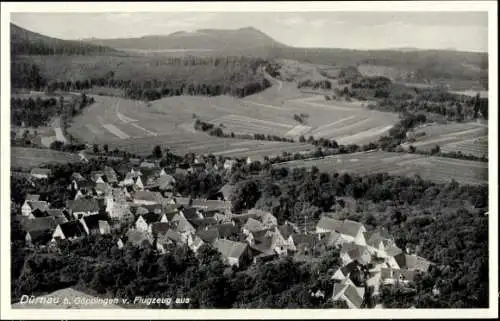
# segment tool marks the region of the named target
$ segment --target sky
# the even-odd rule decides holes
[[[127,12],[106,13],[102,12],[82,13],[11,13],[11,22],[30,30],[49,36],[65,39],[100,38],[117,38],[138,37],[146,35],[165,35],[178,31],[192,31],[209,28],[220,29],[233,29],[251,26],[262,31],[278,41],[287,45],[301,47],[320,47],[362,49],[412,48],[427,49],[452,49],[466,51],[488,51],[488,12],[323,12],[159,12],[153,13]]]

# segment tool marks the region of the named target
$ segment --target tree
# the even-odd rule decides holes
[[[103,148],[104,151],[107,155],[109,151],[109,147],[106,143],[103,147]]]
[[[93,152],[94,154],[98,154],[100,152],[99,145],[97,144],[93,144]]]
[[[153,150],[153,155],[155,158],[160,159],[162,156],[162,150],[160,146],[158,145],[156,145]]]
[[[431,154],[434,155],[439,153],[440,151],[440,146],[438,145],[434,145],[436,146],[431,149]]]

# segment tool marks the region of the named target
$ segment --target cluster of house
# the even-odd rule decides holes
[[[316,226],[316,233],[319,235],[323,234],[328,244],[339,248],[342,266],[335,271],[332,278],[335,282],[332,297],[332,301],[344,301],[349,308],[360,308],[363,303],[366,289],[370,288],[373,296],[379,295],[380,286],[384,284],[398,285],[405,285],[413,281],[417,274],[427,272],[431,263],[425,259],[415,254],[409,254],[409,249],[404,251],[396,246],[394,239],[386,230],[381,229],[373,231],[367,231],[363,224],[349,220],[339,220],[324,214]]]
[[[221,189],[219,199],[214,200],[185,198],[175,193],[175,177],[166,173],[164,169],[151,167],[146,176],[140,168],[132,168],[120,179],[113,168],[107,166],[103,171],[91,173],[90,177],[85,178],[78,173],[73,173],[69,189],[73,191],[74,199],[68,200],[65,208],[55,209],[37,195],[27,195],[18,219],[26,233],[26,243],[33,246],[54,246],[60,239],[72,240],[95,234],[112,234],[119,249],[127,243],[140,247],[152,247],[161,254],[166,252],[171,245],[186,245],[196,253],[202,245],[206,244],[218,250],[227,264],[242,268],[255,263],[268,261],[284,255],[311,255],[315,251],[333,247],[339,247],[342,266],[331,275],[335,283],[332,296],[332,301],[343,301],[351,308],[361,308],[365,292],[370,286],[374,295],[378,295],[380,284],[404,284],[413,280],[417,273],[426,271],[431,263],[420,257],[403,251],[396,246],[393,238],[382,230],[368,232],[363,224],[349,220],[338,220],[325,213],[317,224],[316,230],[305,234],[293,223],[278,224],[278,220],[269,212],[253,209],[241,214],[232,214],[230,198],[232,186],[227,184]]]
[[[297,226],[288,222],[279,226],[276,218],[271,213],[254,209],[242,214],[232,214],[230,198],[232,186],[227,184],[221,188],[218,200],[184,198],[175,193],[175,175],[167,174],[165,169],[141,166],[130,170],[120,178],[112,167],[105,167],[103,171],[93,172],[86,178],[79,173],[73,173],[69,189],[73,192],[74,198],[67,201],[64,208],[53,209],[48,202],[40,200],[40,195],[27,195],[17,219],[26,233],[26,243],[33,246],[44,246],[57,244],[57,240],[74,240],[88,235],[103,234],[121,235],[115,239],[119,248],[128,242],[136,246],[151,246],[160,253],[165,253],[168,244],[180,244],[187,245],[196,253],[203,244],[209,244],[219,251],[228,264],[239,267],[258,261],[267,260],[292,252],[308,252],[314,244],[316,236],[299,233]],[[50,171],[32,170],[33,178],[41,179],[50,177]],[[228,170],[234,164],[227,164]]]

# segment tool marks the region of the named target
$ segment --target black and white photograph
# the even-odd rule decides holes
[[[2,3],[2,202],[2,317],[154,318],[269,317],[309,318],[372,317],[498,317],[497,138],[497,10],[495,1],[448,1],[423,3],[395,1],[366,3],[278,2],[215,3],[28,3]],[[153,308],[167,311],[148,314]]]

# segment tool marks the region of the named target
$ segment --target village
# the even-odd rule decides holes
[[[64,208],[52,208],[50,203],[40,199],[39,195],[27,194],[20,214],[15,217],[25,233],[25,243],[28,247],[57,250],[58,243],[62,240],[73,242],[91,235],[111,235],[120,250],[127,243],[140,248],[152,247],[158,255],[164,254],[170,246],[187,246],[196,254],[205,243],[219,252],[227,265],[236,269],[243,270],[251,266],[288,256],[298,259],[310,258],[328,248],[339,248],[342,266],[332,273],[331,278],[334,283],[332,295],[328,299],[334,302],[341,301],[351,308],[362,308],[366,291],[377,298],[381,286],[390,284],[404,286],[413,280],[417,274],[427,272],[431,263],[423,258],[397,247],[393,237],[384,230],[368,231],[363,224],[350,220],[335,219],[334,213],[323,213],[314,230],[307,231],[288,221],[281,224],[271,213],[257,209],[251,209],[239,214],[231,213],[231,184],[226,184],[221,188],[218,199],[204,199],[184,197],[176,193],[174,176],[153,162],[144,161],[134,166],[122,177],[110,166],[106,166],[103,171],[92,172],[90,177],[84,177],[79,173],[73,173],[69,187],[75,199],[68,199]],[[50,169],[34,168],[30,174],[32,182],[41,183],[51,175]],[[228,159],[221,170],[230,171],[236,162]],[[324,298],[324,292],[318,290],[310,295]]]

